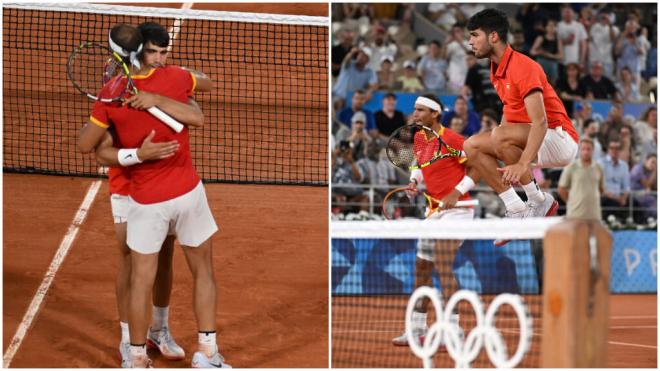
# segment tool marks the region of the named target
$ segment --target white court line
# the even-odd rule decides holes
[[[167,49],[169,53],[171,50],[174,43],[174,42],[178,35],[183,22],[182,18],[177,18],[174,22],[172,27],[168,30],[168,34],[170,35],[170,43]],[[186,10],[191,9],[194,4],[193,2],[189,2],[187,3],[183,3],[180,9]]]
[[[14,335],[3,357],[3,367],[8,368],[20,346],[26,334],[38,312],[43,301],[52,283],[59,268],[68,253],[71,246],[77,235],[80,226],[84,221],[88,211],[101,185],[101,181],[97,180],[92,183],[89,188],[82,203],[75,214],[71,224],[60,245],[36,293]]]
[[[629,343],[610,341],[607,342],[610,344],[617,345],[621,345],[628,346],[646,348],[653,349],[657,349],[657,346],[653,346],[640,344]]]
[[[654,315],[623,315],[621,316],[611,316],[610,319],[654,319],[658,317]]]

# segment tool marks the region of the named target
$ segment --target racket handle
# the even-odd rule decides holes
[[[154,106],[148,109],[148,112],[154,116],[159,119],[165,124],[171,128],[177,133],[179,133],[183,130],[184,126],[179,122],[158,108]]]

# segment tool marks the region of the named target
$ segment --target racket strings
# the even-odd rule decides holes
[[[130,87],[127,79],[125,79],[121,63],[120,63],[112,57],[108,49],[96,44],[83,44],[74,51],[68,60],[67,70],[70,78],[76,87],[84,94],[106,101],[118,101],[125,97],[130,91]]]

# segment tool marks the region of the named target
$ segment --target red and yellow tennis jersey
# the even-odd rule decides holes
[[[108,171],[109,187],[109,193],[118,195],[127,196],[130,194],[130,172],[128,167],[109,167]]]
[[[563,104],[550,84],[541,66],[530,58],[512,49],[508,44],[499,65],[491,64],[491,81],[504,105],[503,113],[508,123],[522,123],[531,124],[531,120],[528,116],[524,102],[524,98],[536,89],[542,92],[544,104],[548,122],[548,128],[553,129],[560,126],[577,142],[579,141],[577,133],[570,119],[567,114]]]
[[[200,179],[195,170],[192,162],[187,126],[180,133],[176,133],[147,111],[138,110],[122,105],[112,105],[96,102],[89,121],[104,128],[113,126],[122,148],[138,148],[151,131],[155,130],[154,142],[177,140],[181,148],[172,156],[162,160],[145,162],[127,168],[130,175],[130,196],[139,203],[148,204],[166,201],[180,196],[189,192],[199,183]],[[195,80],[191,73],[175,66],[167,66],[150,70],[146,75],[133,76],[137,89],[162,95],[183,103],[188,103],[188,98],[192,96],[195,85]]]
[[[450,193],[460,182],[466,174],[465,157],[448,157],[437,161],[421,169],[426,185],[427,193],[435,199],[440,200]],[[420,150],[414,154],[420,164],[423,162],[418,160],[431,158],[433,153],[438,150],[439,144],[437,139],[433,136],[428,136],[424,130],[421,130],[415,134],[414,142],[414,147]],[[447,145],[457,150],[463,150],[464,137],[445,127],[441,127],[438,134]],[[459,198],[459,200],[470,200],[469,192]],[[447,149],[443,147],[442,153],[446,153]]]

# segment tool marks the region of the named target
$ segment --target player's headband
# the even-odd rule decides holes
[[[110,32],[109,36],[109,42],[111,50],[117,53],[123,57],[129,57],[130,63],[140,70],[140,63],[138,58],[138,54],[142,51],[143,44],[139,45],[136,51],[129,51],[123,48],[113,41],[111,34]]]
[[[418,97],[415,102],[415,105],[421,105],[426,107],[434,111],[441,112],[442,110],[440,104],[428,98],[424,97]]]

